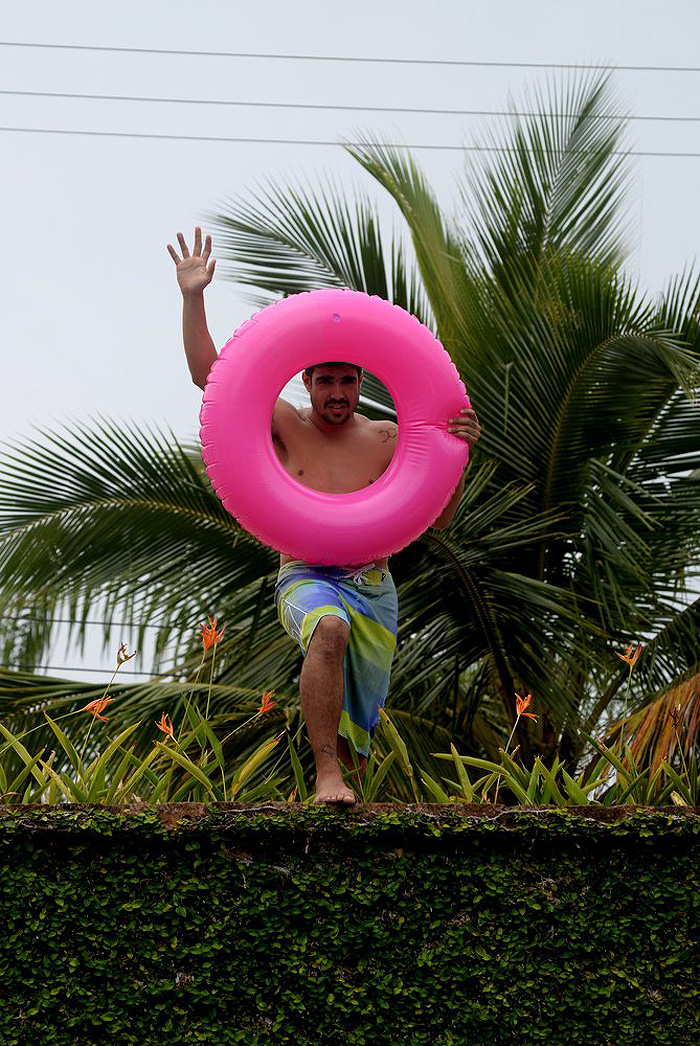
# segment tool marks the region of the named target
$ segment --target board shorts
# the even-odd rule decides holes
[[[275,599],[279,619],[286,632],[297,642],[305,656],[318,621],[325,616],[337,616],[349,626],[349,639],[343,662],[343,700],[338,731],[361,754],[367,757],[379,718],[378,709],[384,705],[388,691],[391,664],[396,644],[398,605],[395,585],[389,572],[371,566],[359,568],[328,567],[292,560],[281,567],[276,584]]]

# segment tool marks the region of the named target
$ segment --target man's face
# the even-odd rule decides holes
[[[322,365],[315,366],[310,377],[304,372],[303,377],[304,383],[310,394],[312,408],[328,425],[341,425],[350,420],[358,402],[362,379],[355,366],[346,364],[331,367]]]

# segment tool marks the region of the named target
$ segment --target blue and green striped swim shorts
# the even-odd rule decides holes
[[[398,607],[396,589],[390,573],[371,566],[360,569],[322,566],[294,560],[282,566],[279,573],[275,593],[278,616],[283,627],[306,654],[317,623],[325,615],[337,616],[348,624],[350,631],[343,664],[343,702],[338,732],[354,745],[357,752],[367,756],[378,721],[378,708],[383,706],[388,692],[391,664],[396,642]]]

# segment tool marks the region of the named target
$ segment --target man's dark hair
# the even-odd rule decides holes
[[[346,363],[343,361],[334,361],[336,362],[321,363],[305,368],[304,372],[311,379],[313,371],[316,366],[336,367],[343,366],[355,366],[358,373],[358,379],[362,374],[362,367],[355,365]]]

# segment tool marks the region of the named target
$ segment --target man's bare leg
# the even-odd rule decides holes
[[[354,792],[344,783],[338,762],[338,727],[342,705],[343,687],[343,659],[349,636],[349,627],[340,617],[329,615],[321,618],[316,626],[305,657],[300,678],[301,704],[316,765],[316,788],[315,803],[329,802],[350,805],[356,801]]]
[[[345,737],[339,734],[337,740],[337,747],[338,757],[347,768],[355,771],[351,777],[358,786],[362,777],[364,776],[368,761],[367,757],[355,751],[355,762],[353,762],[353,754]]]

